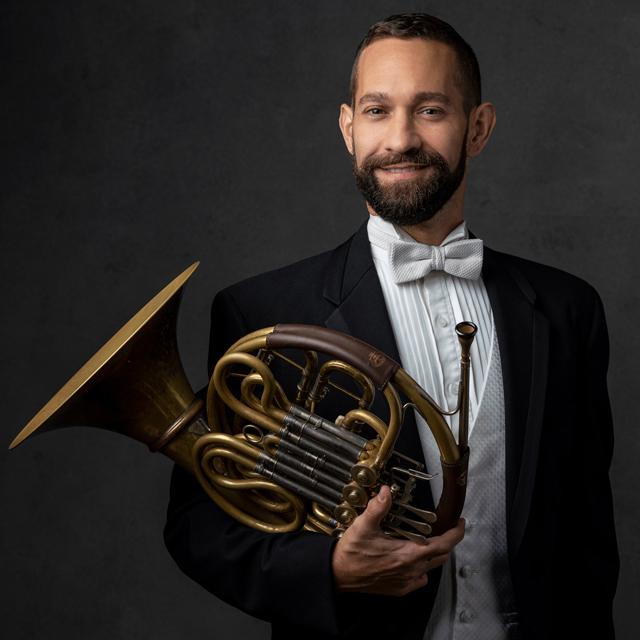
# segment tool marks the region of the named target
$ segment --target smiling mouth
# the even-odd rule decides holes
[[[397,171],[400,172],[405,171],[418,170],[424,168],[424,165],[411,165],[407,166],[390,166],[382,167],[383,171],[384,170],[395,172]]]
[[[424,170],[429,167],[426,165],[391,165],[387,166],[379,167],[379,169],[387,174],[390,174],[398,176],[412,176],[419,172]]]

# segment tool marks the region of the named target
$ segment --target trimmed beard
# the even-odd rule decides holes
[[[410,226],[419,224],[432,218],[448,202],[460,185],[464,177],[466,166],[466,148],[467,134],[465,133],[457,166],[452,171],[444,157],[435,151],[418,149],[412,152],[380,155],[370,157],[365,160],[361,167],[357,166],[354,153],[353,160],[353,171],[357,186],[367,202],[382,219],[400,226]],[[375,169],[399,163],[410,163],[433,168],[432,175],[422,178],[404,180],[385,186],[381,184],[375,175]]]

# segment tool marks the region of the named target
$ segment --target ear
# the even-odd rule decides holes
[[[487,143],[496,124],[496,110],[493,104],[487,102],[479,105],[473,109],[469,117],[468,125],[467,152],[467,157],[474,157],[480,154]]]
[[[339,121],[339,125],[344,141],[346,147],[350,155],[354,154],[353,136],[352,132],[353,120],[353,109],[345,103],[340,105]]]

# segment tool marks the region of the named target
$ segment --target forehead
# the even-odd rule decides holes
[[[417,38],[403,39],[390,37],[375,41],[362,51],[358,62],[355,101],[364,93],[377,92],[387,93],[392,97],[400,99],[421,92],[441,92],[454,99],[463,99],[457,83],[457,57],[453,48],[444,43]]]

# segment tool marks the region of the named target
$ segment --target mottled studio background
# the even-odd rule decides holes
[[[179,326],[181,352],[194,387],[204,385],[209,303],[214,291],[239,279],[335,246],[356,228],[365,215],[336,124],[339,103],[344,96],[354,48],[370,23],[398,10],[426,10],[451,21],[476,49],[483,70],[485,95],[498,106],[498,127],[484,155],[472,163],[467,212],[473,231],[494,247],[563,268],[592,282],[602,294],[608,314],[612,349],[610,383],[618,440],[612,473],[623,568],[615,608],[620,639],[633,639],[640,589],[638,525],[640,430],[637,418],[638,291],[638,114],[640,110],[640,9],[637,2],[382,2],[245,2],[144,0],[4,1],[0,4],[0,105],[3,417],[0,435],[0,622],[5,639],[117,639],[268,638],[268,627],[215,600],[178,571],[162,545],[162,530],[171,463],[137,444],[97,430],[72,429],[40,436],[8,455],[4,446],[46,400],[152,294],[195,259],[203,262],[186,291]]]

